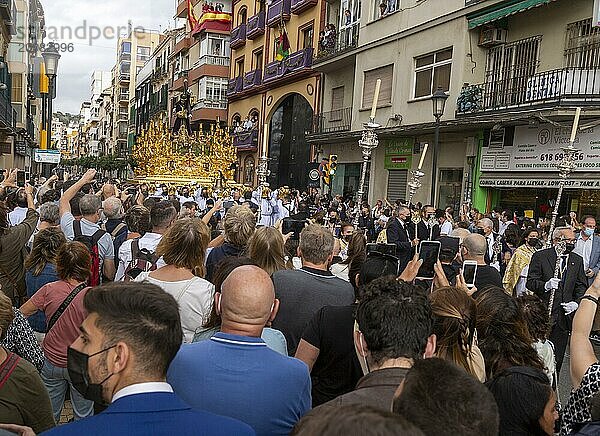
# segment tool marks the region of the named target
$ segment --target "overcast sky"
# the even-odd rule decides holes
[[[173,15],[175,15],[177,0],[41,0],[44,7],[47,33],[46,43],[52,39],[60,43],[73,43],[74,51],[70,53],[61,53],[61,58],[59,63],[57,97],[54,101],[54,111],[78,113],[82,102],[90,99],[91,89],[91,75],[94,70],[110,71],[116,60],[117,39],[114,35],[120,25],[124,30],[131,19],[133,27],[140,26],[148,29],[163,30],[174,27]],[[110,36],[92,40],[91,46],[89,40],[91,35],[98,32]],[[72,33],[71,39],[67,27]]]

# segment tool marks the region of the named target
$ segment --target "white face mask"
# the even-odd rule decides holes
[[[355,320],[354,327],[354,331],[360,334],[359,346],[357,346],[355,341],[355,351],[359,361],[362,370],[364,375],[371,373],[369,367],[364,351],[364,347],[363,343],[364,339],[363,335],[359,328],[358,324]]]

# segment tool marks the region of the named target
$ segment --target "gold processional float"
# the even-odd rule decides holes
[[[162,121],[152,121],[147,129],[138,137],[133,149],[133,156],[137,164],[134,181],[138,183],[159,184],[165,183],[172,189],[176,187],[185,185],[206,187],[220,190],[226,187],[242,187],[234,182],[235,164],[237,160],[236,151],[232,143],[232,139],[227,130],[222,128],[218,125],[212,126],[210,132],[189,132],[185,125],[181,126],[176,134]]]

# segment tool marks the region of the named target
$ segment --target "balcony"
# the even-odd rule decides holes
[[[289,57],[282,61],[275,61],[266,65],[263,79],[263,83],[267,83],[272,82],[284,76],[284,75],[293,73],[310,68],[312,67],[313,48],[307,48],[291,54]]]
[[[341,30],[338,36],[337,40],[332,40],[326,43],[324,47],[321,47],[315,57],[314,61],[315,65],[332,59],[337,57],[342,56],[346,53],[350,52],[358,46],[359,30],[358,24]]]
[[[262,79],[262,70],[258,69],[245,74],[243,80],[243,90],[245,91],[256,87],[261,85]]]
[[[129,102],[129,93],[121,93],[119,96],[119,102]]]
[[[10,102],[6,96],[5,97],[5,92],[0,92],[0,130],[5,132],[9,131],[13,131],[16,127],[17,112],[12,106]]]
[[[233,145],[239,150],[250,150],[257,149],[258,145],[258,129],[253,129],[249,131],[243,130],[245,131],[235,132],[233,134]]]
[[[243,23],[232,30],[230,40],[230,46],[233,50],[244,46],[246,42],[246,25],[247,24]]]
[[[307,10],[317,5],[318,1],[319,0],[291,0],[291,12],[294,14],[298,15]]]
[[[285,21],[289,21],[291,14],[291,0],[277,0],[268,7],[266,24],[270,27],[277,27],[282,19]]]
[[[229,57],[213,55],[204,55],[195,63],[194,67],[205,65],[211,65],[224,66],[229,67],[230,63],[230,59]]]
[[[0,0],[0,17],[5,23],[8,29],[11,34],[16,34],[16,24],[15,26],[16,18],[16,9],[15,5],[14,0]]]
[[[120,73],[119,79],[120,77],[120,82],[129,82],[130,80],[130,74],[128,73]]]
[[[247,39],[253,40],[257,38],[265,33],[265,13],[266,12],[262,11],[255,15],[249,18],[247,24]]]
[[[569,104],[600,103],[600,69],[563,68],[539,73],[533,75],[519,74],[519,69],[515,69],[510,78],[473,85],[463,87],[457,101],[457,115],[506,110],[536,106]]]
[[[190,37],[179,34],[176,38],[176,43],[173,50],[172,55],[174,55],[182,51],[189,50],[192,44],[193,39]]]
[[[228,85],[227,96],[229,97],[241,92],[242,92],[243,88],[243,78],[244,77],[240,76],[233,79],[229,80]]]
[[[348,131],[351,129],[352,113],[352,108],[350,107],[323,113],[314,116],[313,127],[313,133],[318,134],[324,134]]]
[[[192,110],[204,109],[205,108],[214,109],[218,109],[223,110],[227,109],[227,101],[225,100],[217,100],[201,99],[193,106]]]

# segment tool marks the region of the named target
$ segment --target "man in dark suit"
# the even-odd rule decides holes
[[[566,244],[565,254],[561,257],[558,272],[558,277],[554,277],[557,263],[557,252],[555,246],[538,251],[533,254],[529,267],[526,288],[540,297],[548,307],[553,290],[554,298],[551,320],[552,328],[549,339],[554,343],[557,369],[559,375],[572,323],[571,315],[577,310],[579,301],[587,289],[587,280],[583,265],[583,259],[578,255],[572,252],[575,246],[576,239],[573,230],[567,227],[555,229],[553,236],[553,244],[561,242]]]
[[[477,233],[483,235],[486,240],[486,249],[484,258],[485,263],[493,267],[503,276],[506,266],[502,261],[503,253],[510,250],[503,238],[493,231],[493,223],[491,219],[487,218],[483,218],[477,222]],[[501,247],[498,252],[495,251],[495,247]]]
[[[418,223],[417,228],[417,238],[419,241],[428,240],[437,240],[440,235],[440,227],[438,223],[437,219],[435,219],[436,210],[433,206],[429,205],[425,205],[422,209],[422,220]],[[430,217],[434,217],[430,221]]]
[[[166,435],[183,434],[206,435],[254,435],[252,428],[240,421],[193,409],[181,400],[166,381],[167,369],[178,351],[183,337],[178,306],[174,298],[155,285],[144,283],[127,283],[118,282],[89,290],[84,298],[84,307],[89,314],[81,326],[81,334],[68,350],[68,371],[74,387],[86,398],[98,402],[111,403],[105,411],[94,416],[56,427],[46,434],[53,435],[134,435],[139,434]]]
[[[399,206],[393,217],[389,221],[386,228],[387,244],[396,244],[397,250],[396,255],[400,261],[399,271],[403,271],[410,260],[413,257],[415,248],[419,242],[418,239],[411,239],[407,224],[410,218],[410,209],[404,206]]]

